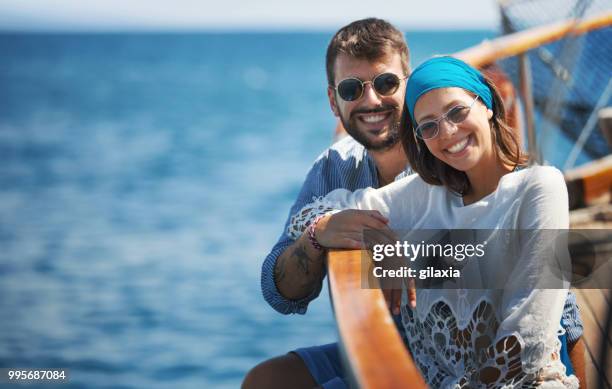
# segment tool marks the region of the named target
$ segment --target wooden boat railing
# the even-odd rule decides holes
[[[409,383],[411,388],[423,388],[427,387],[400,337],[386,304],[381,289],[370,289],[362,288],[361,262],[363,254],[358,250],[331,250],[328,256],[329,289],[331,295],[344,357],[351,369],[355,383],[361,388],[397,388],[399,383]]]
[[[575,35],[580,35],[596,29],[604,28],[612,25],[612,11],[609,11],[586,19],[578,20],[569,20],[549,25],[538,27],[497,38],[489,41],[485,41],[480,44],[453,54],[457,57],[460,58],[476,67],[482,67],[508,57],[516,56],[543,45],[556,41],[570,34]]]
[[[361,251],[355,250],[330,250],[328,257],[328,278],[330,294],[338,328],[343,355],[351,373],[354,385],[363,389],[375,388],[380,389],[401,387],[418,389],[427,387],[425,382],[409,353],[405,348],[388,309],[381,289],[363,289],[361,283],[362,276]],[[569,21],[549,26],[540,27],[506,36],[486,42],[455,54],[475,66],[482,67],[503,58],[520,54],[537,47],[561,38],[567,34],[582,34],[592,30],[612,25],[612,12],[605,13],[582,21]],[[585,331],[593,347],[598,347],[598,342],[605,346],[606,340],[598,329],[587,325]],[[581,291],[579,295],[580,302],[585,304],[588,299],[588,291]],[[612,186],[611,181],[604,183],[599,182],[597,186],[609,191]],[[605,316],[602,312],[592,313],[589,305],[589,318]],[[609,308],[609,292],[595,291],[599,295],[604,295]],[[599,171],[595,175],[600,181],[602,176]],[[594,322],[601,329],[605,324]],[[607,304],[600,304],[598,309],[603,309]],[[591,378],[589,382],[594,384],[598,380]]]

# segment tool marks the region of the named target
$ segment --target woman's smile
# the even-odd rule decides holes
[[[464,156],[468,151],[469,146],[471,146],[473,139],[472,135],[470,134],[463,138],[453,143],[453,144],[445,148],[444,152],[451,157],[456,158]]]

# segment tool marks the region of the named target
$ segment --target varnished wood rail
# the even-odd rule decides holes
[[[361,250],[331,250],[328,257],[329,286],[344,356],[349,365],[354,379],[361,389],[383,389],[400,388],[415,389],[428,388],[403,343],[391,316],[380,288],[366,289],[361,286]]]
[[[612,11],[608,11],[589,18],[578,20],[569,20],[553,24],[534,28],[511,34],[506,35],[502,37],[485,41],[480,44],[454,54],[453,55],[467,62],[476,67],[481,67],[495,62],[501,59],[521,54],[538,47],[555,41],[563,38],[569,34],[578,35],[597,29],[608,27],[612,25]]]

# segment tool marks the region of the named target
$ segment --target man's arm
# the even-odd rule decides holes
[[[288,217],[279,240],[265,259],[262,265],[261,282],[262,292],[265,299],[275,310],[283,314],[305,314],[309,303],[319,295],[322,285],[322,280],[325,274],[323,259],[317,261],[319,253],[313,252],[314,247],[309,247],[310,243],[306,240],[299,239],[295,240],[288,236],[287,231],[291,216],[315,197],[323,196],[331,190],[328,180],[330,174],[328,162],[328,156],[325,152],[317,160],[307,175],[296,200],[289,211]],[[300,276],[306,269],[309,273],[305,280]]]
[[[290,313],[305,313],[308,303],[319,295],[322,285],[322,281],[326,273],[325,262],[326,250],[317,250],[309,240],[308,235],[302,231],[295,241],[285,233],[266,259],[262,267],[262,291],[267,302],[278,311],[285,314]],[[315,231],[316,238],[323,247],[331,247],[359,249],[363,247],[362,236],[364,229],[387,230],[390,236],[392,234],[387,225],[388,220],[377,211],[367,210],[345,210],[334,214],[323,216],[317,224]],[[297,208],[294,212],[298,212],[301,208]]]
[[[291,300],[299,300],[307,297],[311,295],[316,291],[321,289],[321,285],[325,272],[325,260],[326,251],[315,248],[308,239],[307,234],[303,234],[300,238],[284,250],[282,254],[277,258],[274,270],[274,277],[278,291],[285,298]]]
[[[278,290],[276,280],[277,276],[276,271],[276,264],[281,255],[288,255],[292,246],[297,242],[291,239],[284,234],[265,259],[262,265],[261,280],[261,286],[263,295],[266,301],[278,312],[284,314],[305,314],[310,301],[317,297],[320,292],[322,284],[312,284],[318,288],[309,295],[301,299],[288,299]],[[278,272],[280,276],[287,277],[287,268],[285,265],[283,272]]]
[[[287,232],[291,216],[318,197],[324,196],[334,189],[343,188],[352,190],[373,186],[376,170],[371,160],[365,160],[363,148],[350,138],[337,143],[336,149],[329,149],[320,155],[307,175],[296,200],[291,208],[282,233],[279,240],[265,259],[262,265],[261,282],[262,292],[266,301],[277,311],[284,314],[296,313],[305,314],[309,303],[319,295],[326,272],[325,263],[325,253],[318,252],[310,243],[306,236],[300,238],[290,237]],[[323,220],[318,226],[324,225]]]

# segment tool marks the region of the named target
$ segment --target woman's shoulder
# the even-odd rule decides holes
[[[514,174],[518,183],[526,189],[531,187],[546,190],[557,190],[562,188],[566,188],[563,174],[560,170],[553,166],[535,165],[515,172]]]
[[[567,228],[569,222],[568,199],[568,195],[563,173],[556,168],[551,166],[533,166],[518,172],[522,177],[523,186],[517,190],[521,199],[521,211],[519,219],[520,226],[524,229],[561,228]]]
[[[557,168],[553,166],[547,165],[534,165],[517,171],[520,173],[525,173],[530,174],[536,176],[546,176],[553,175],[562,177],[563,173]]]

